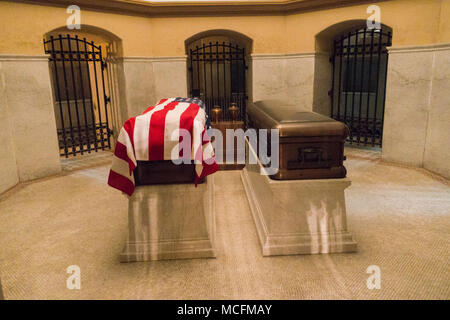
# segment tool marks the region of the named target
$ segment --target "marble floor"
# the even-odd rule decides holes
[[[217,234],[217,259],[174,260],[120,264],[119,256],[126,238],[127,226],[127,199],[119,192],[105,185],[111,157],[109,153],[88,156],[85,160],[63,161],[64,170],[61,175],[21,184],[0,196],[0,278],[5,299],[348,299],[450,299],[450,187],[448,181],[421,169],[408,168],[381,162],[378,152],[346,148],[348,176],[354,183],[346,192],[349,231],[353,234],[358,243],[359,252],[346,254],[263,257],[238,171],[223,171],[216,174],[215,183]],[[375,264],[381,268],[381,290],[369,290],[366,285],[366,268]],[[71,265],[79,265],[81,272],[81,290],[70,290],[66,288],[67,268]]]

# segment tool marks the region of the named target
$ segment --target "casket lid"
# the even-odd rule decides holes
[[[341,136],[344,140],[348,135],[348,127],[343,123],[314,112],[300,110],[297,106],[278,100],[263,100],[248,104],[247,111],[249,117],[259,128],[274,129],[279,129],[280,137],[315,136]]]

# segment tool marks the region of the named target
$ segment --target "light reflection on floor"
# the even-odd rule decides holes
[[[378,152],[346,148],[347,162],[345,162],[352,185],[346,192],[348,228],[358,242],[359,253],[345,254],[263,257],[238,171],[224,171],[216,174],[215,184],[218,255],[216,259],[181,260],[122,264],[117,259],[126,238],[127,226],[127,199],[119,192],[105,185],[112,153],[100,153],[70,161],[62,160],[64,169],[63,174],[20,185],[0,197],[0,277],[6,299],[79,299],[83,298],[106,299],[130,298],[135,299],[302,299],[322,298],[335,299],[450,298],[450,188],[447,181],[422,169],[415,169],[383,163]],[[369,265],[379,265],[382,273],[382,290],[369,290],[366,286],[366,270]],[[66,285],[68,265],[77,265],[81,267],[82,290],[67,290]]]

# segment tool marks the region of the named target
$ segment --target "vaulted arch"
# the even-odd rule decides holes
[[[392,28],[383,24],[377,29],[367,24],[367,20],[350,20],[334,24],[319,32],[316,36],[316,51],[313,108],[317,112],[324,114],[347,124],[350,130],[348,143],[374,147],[381,147],[383,129],[388,57],[387,47],[392,46]]]
[[[197,33],[193,35],[185,40],[186,53],[188,53],[188,48],[194,46],[202,40],[216,38],[233,40],[236,43],[245,49],[247,55],[251,55],[253,48],[253,40],[249,37],[239,32],[233,30],[227,29],[214,29],[212,30],[208,30]]]
[[[118,100],[124,95],[119,92],[124,89],[118,84],[118,80],[123,78],[118,74],[123,70],[120,66],[122,53],[122,42],[119,37],[105,29],[89,25],[82,25],[80,29],[69,30],[64,26],[53,29],[44,34],[44,52],[49,55],[49,65],[52,83],[55,118],[60,150],[60,154],[66,156],[88,153],[102,149],[110,149],[115,144],[112,140],[119,130],[126,116],[126,107]]]
[[[199,97],[205,102],[207,114],[210,114],[211,110],[214,106],[219,106],[222,108],[221,119],[225,121],[231,120],[231,114],[227,111],[233,103],[239,108],[239,117],[242,122],[245,118],[246,106],[250,89],[250,83],[247,70],[250,63],[250,55],[252,51],[252,39],[238,32],[224,29],[216,29],[201,32],[194,35],[185,40],[186,53],[188,56],[188,87],[189,95],[193,97]]]
[[[332,50],[333,40],[341,35],[355,30],[362,29],[367,27],[367,20],[361,19],[352,19],[333,24],[324,29],[315,35],[315,52],[331,52]],[[381,29],[392,32],[392,28],[386,25],[381,23]]]

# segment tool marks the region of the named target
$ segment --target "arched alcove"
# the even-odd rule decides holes
[[[68,30],[65,26],[54,29],[44,34],[44,50],[49,56],[49,65],[52,83],[55,118],[57,128],[60,154],[65,156],[82,154],[100,150],[113,148],[115,139],[126,116],[126,107],[120,101],[124,102],[122,88],[119,84],[123,76],[122,59],[122,41],[118,36],[104,29],[89,25],[81,25],[81,29]]]
[[[80,26],[80,29],[69,30],[66,26],[59,27],[52,30],[48,32],[44,35],[44,38],[47,39],[51,36],[57,36],[60,34],[65,35],[69,34],[75,36],[73,35],[77,35],[81,38],[85,38],[89,41],[93,41],[97,44],[104,44],[106,48],[106,46],[110,46],[110,48],[107,48],[109,54],[118,57],[122,57],[122,40],[118,36],[111,32],[102,28],[95,26],[84,24]]]
[[[239,32],[227,29],[215,29],[213,30],[208,30],[197,33],[185,40],[186,55],[188,52],[188,48],[209,40],[221,39],[225,40],[232,41],[245,49],[247,55],[251,55],[253,48],[253,40],[249,37]]]
[[[316,48],[313,106],[314,111],[331,117],[348,125],[350,129],[350,135],[348,142],[352,144],[375,147],[381,147],[384,115],[384,105],[388,56],[387,47],[391,46],[392,40],[392,29],[382,23],[379,29],[368,26],[366,20],[349,20],[328,27],[316,35],[315,40]]]
[[[188,70],[187,74],[188,90],[189,95],[193,97],[199,97],[206,103],[206,109],[209,114],[213,106],[218,105],[222,108],[222,120],[230,120],[230,115],[228,111],[229,106],[234,102],[238,106],[240,119],[243,120],[245,116],[247,100],[251,97],[251,78],[250,55],[252,51],[252,39],[236,31],[221,29],[209,30],[198,33],[185,40],[185,47],[188,58]]]

